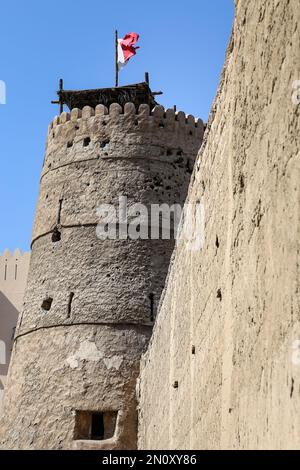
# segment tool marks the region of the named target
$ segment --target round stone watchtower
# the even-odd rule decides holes
[[[40,191],[33,232],[31,261],[24,307],[18,324],[4,402],[4,416],[0,425],[2,447],[25,449],[132,449],[136,447],[137,421],[135,389],[140,357],[148,344],[174,245],[174,239],[127,238],[101,239],[98,228],[102,218],[98,206],[103,204],[118,208],[120,196],[125,197],[129,208],[138,203],[149,208],[151,204],[184,204],[195,158],[203,137],[203,123],[183,113],[157,106],[127,102],[111,104],[108,110],[102,103],[94,107],[87,106],[56,117],[49,127],[46,155],[43,166]],[[121,224],[118,218],[116,232],[120,231]]]

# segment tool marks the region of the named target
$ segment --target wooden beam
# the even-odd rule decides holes
[[[118,87],[119,83],[118,74],[118,32],[119,31],[115,30],[115,87]]]
[[[59,105],[59,109],[60,115],[63,111],[63,104],[64,106],[62,94],[63,90],[63,79],[60,79],[59,82],[59,90],[58,92],[59,100],[55,100],[51,101],[51,104],[57,104]]]

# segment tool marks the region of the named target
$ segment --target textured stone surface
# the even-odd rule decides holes
[[[158,303],[164,285],[168,267],[166,260],[171,258],[173,244],[168,240],[97,240],[95,227],[77,227],[62,230],[62,240],[58,243],[53,243],[50,234],[40,238],[34,243],[31,264],[31,272],[35,275],[29,276],[22,315],[17,334],[23,334],[30,330],[51,325],[79,323],[86,322],[143,324],[152,327],[149,293],[154,293],[155,304]],[[43,312],[42,302],[50,296],[53,300],[50,312]],[[69,296],[72,291],[74,295],[71,313],[68,312]]]
[[[100,203],[112,203],[118,210],[119,196],[127,196],[129,209],[133,204],[184,203],[195,158],[203,137],[203,122],[157,105],[151,113],[148,105],[141,105],[137,115],[133,104],[127,103],[123,109],[115,102],[108,111],[102,104],[93,109],[88,106],[56,117],[49,127],[47,150],[42,172],[40,192],[33,231],[31,263],[23,310],[18,324],[4,407],[4,417],[0,424],[1,444],[3,448],[81,448],[135,448],[137,439],[136,386],[140,357],[149,340],[174,245],[174,240],[100,240],[95,233],[99,219],[97,208]],[[114,436],[102,441],[88,441],[75,438],[76,412],[118,413]]]
[[[293,82],[300,79],[299,49],[300,39],[300,12],[298,0],[238,0],[236,4],[236,18],[220,86],[213,108],[204,144],[198,158],[189,194],[191,203],[201,199],[205,208],[205,244],[200,252],[189,251],[185,244],[178,245],[149,349],[142,361],[139,391],[139,447],[148,449],[169,448],[242,448],[300,448],[300,366],[293,359],[293,342],[300,339],[300,272],[300,201],[299,106],[292,102]]]
[[[53,449],[77,448],[74,440],[75,410],[119,410],[117,431],[109,447],[127,448],[134,445],[136,433],[135,394],[135,382],[138,371],[139,356],[148,341],[150,332],[148,328],[124,326],[116,327],[83,325],[66,327],[65,326],[36,331],[19,339],[13,351],[12,364],[17,364],[10,374],[6,388],[14,393],[5,395],[5,421],[7,425],[5,447],[26,449],[30,448]]]

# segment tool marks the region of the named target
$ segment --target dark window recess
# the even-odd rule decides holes
[[[100,414],[92,414],[91,425],[91,440],[103,440],[104,438],[104,417],[102,413],[98,413]]]
[[[55,243],[60,241],[61,239],[61,232],[56,228],[55,228],[52,234],[52,242]]]
[[[152,292],[150,295],[149,293],[150,307],[150,321],[153,322],[154,320],[154,295]]]
[[[91,141],[92,140],[88,137],[86,138],[85,138],[83,142],[83,146],[85,147],[89,146],[89,145]]]
[[[106,440],[111,438],[115,435],[116,424],[118,412],[116,411],[95,412],[91,411],[76,411],[74,439],[77,440]]]
[[[71,148],[73,145],[73,141],[69,141],[67,144],[67,148]]]
[[[49,297],[50,298],[45,299],[42,304],[41,307],[44,311],[50,311],[53,301],[53,299]]]

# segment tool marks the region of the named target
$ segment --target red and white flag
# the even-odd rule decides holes
[[[136,55],[136,50],[140,47],[134,47],[134,46],[137,42],[140,36],[136,33],[132,32],[127,34],[126,34],[124,38],[122,39],[118,39],[118,69],[119,71],[123,69],[130,59],[135,55]]]

